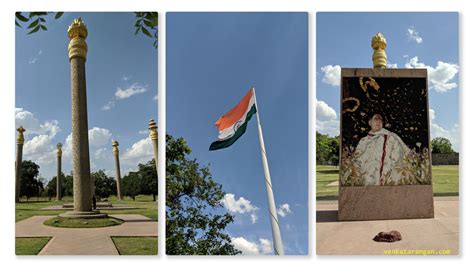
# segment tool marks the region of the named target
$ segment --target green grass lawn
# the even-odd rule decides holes
[[[114,218],[113,217],[103,218],[86,219],[70,218],[54,217],[47,220],[43,223],[48,226],[64,228],[96,228],[114,226],[122,224],[124,221],[120,219]]]
[[[15,251],[16,255],[37,255],[49,241],[52,237],[23,237],[19,238],[16,238],[15,247]]]
[[[158,251],[158,237],[111,237],[120,255],[157,255]]]
[[[17,222],[36,215],[41,215],[45,216],[50,215],[58,215],[65,211],[43,211],[39,209],[54,205],[60,205],[63,203],[72,203],[73,201],[72,197],[64,197],[62,201],[49,201],[46,199],[31,198],[28,203],[24,198],[21,203],[16,203],[15,221]],[[145,196],[139,195],[134,202],[130,197],[120,201],[113,197],[112,197],[107,200],[113,204],[121,204],[137,208],[138,209],[120,210],[104,210],[103,212],[111,215],[116,214],[140,214],[156,221],[158,216],[157,213],[157,202],[153,201],[152,196]]]
[[[434,192],[435,196],[444,196],[448,195],[453,196],[457,196],[459,192],[459,165],[448,165],[446,166],[432,166],[433,184]],[[334,199],[338,194],[338,186],[326,186],[329,184],[338,181],[339,178],[338,167],[322,165],[318,165],[316,169],[316,190],[318,199]]]

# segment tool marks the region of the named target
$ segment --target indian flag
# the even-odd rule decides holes
[[[254,88],[252,87],[247,93],[241,101],[233,108],[221,117],[215,122],[215,126],[217,127],[219,132],[218,136],[218,140],[212,143],[209,150],[216,150],[228,147],[232,145],[235,142],[245,133],[248,121],[252,118],[253,114],[257,112]]]

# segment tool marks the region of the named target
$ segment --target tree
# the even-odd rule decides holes
[[[15,20],[15,25],[20,28],[25,27],[29,30],[28,35],[39,31],[47,31],[46,19],[50,14],[54,13],[54,19],[56,20],[62,17],[65,12],[15,12],[16,19]],[[157,48],[158,44],[158,12],[135,12],[135,16],[136,18],[134,26],[136,28],[135,35],[141,33],[149,37],[154,39],[154,47]]]
[[[135,197],[141,193],[142,185],[141,187],[141,182],[139,177],[138,172],[130,172],[122,178],[122,185],[123,195],[131,197],[135,202]]]
[[[72,196],[74,195],[73,186],[73,181],[72,170],[69,175],[64,176],[63,183],[63,196]]]
[[[46,195],[50,198],[56,197],[57,193],[57,186],[56,188],[57,180],[57,176],[53,176],[52,178],[47,184],[45,191],[46,191]],[[61,172],[62,183],[61,192],[62,196],[64,196],[65,189],[64,186],[64,173]]]
[[[40,166],[32,161],[26,160],[22,162],[22,168],[20,186],[20,197],[25,196],[29,200],[33,196],[39,196],[44,187],[43,182],[38,179],[39,171]]]
[[[91,173],[92,178],[95,179],[95,195],[100,199],[104,198],[108,198],[111,195],[117,195],[116,184],[116,182],[114,178],[107,176],[104,170],[99,170]]]
[[[438,137],[433,139],[432,139],[431,143],[432,149],[432,153],[449,154],[453,153],[455,151],[452,149],[452,145],[448,138]]]
[[[242,253],[232,245],[230,236],[223,231],[228,224],[232,223],[234,219],[232,215],[228,213],[221,214],[216,211],[222,206],[221,201],[225,194],[222,190],[222,186],[214,181],[210,172],[209,166],[201,167],[196,159],[188,159],[191,150],[183,138],[176,139],[167,134],[166,139],[166,193],[166,240],[167,252],[171,255],[234,255]]]
[[[340,144],[339,136],[331,137],[327,135],[321,134],[317,132],[316,135],[316,161],[318,165],[324,165],[328,164],[333,165],[339,165],[339,148]]]
[[[153,195],[153,201],[156,201],[156,196],[158,193],[158,180],[156,168],[155,161],[153,158],[150,162],[149,160],[146,164],[139,164],[138,167],[138,177],[140,181],[141,194],[149,195]]]

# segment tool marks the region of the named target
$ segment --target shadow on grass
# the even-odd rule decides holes
[[[338,222],[338,211],[336,210],[325,210],[323,211],[317,211],[316,214],[316,222],[319,223],[334,222]]]
[[[337,170],[318,170],[315,172],[322,174],[338,174],[339,172],[339,170],[335,169]]]

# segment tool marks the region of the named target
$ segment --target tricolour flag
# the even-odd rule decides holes
[[[225,114],[218,119],[215,123],[219,131],[218,140],[212,143],[209,150],[216,150],[228,147],[231,145],[245,133],[248,122],[257,111],[255,97],[253,88],[251,88],[240,102],[233,108]]]

